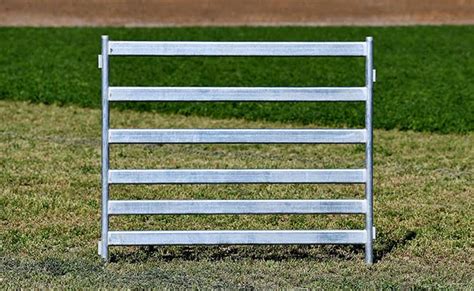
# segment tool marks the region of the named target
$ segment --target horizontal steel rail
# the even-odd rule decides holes
[[[202,42],[196,41],[184,42],[162,41],[109,41],[109,55],[160,56],[366,56],[367,52],[365,42]]]
[[[124,215],[128,214],[139,215],[164,214],[205,214],[209,215],[224,214],[337,214],[362,214],[366,213],[366,200],[110,200],[108,206],[109,215]]]
[[[367,98],[367,92],[365,87],[290,87],[283,88],[273,87],[255,87],[251,88],[245,87],[109,87],[109,101],[184,101],[188,102],[193,101],[215,102],[226,101],[238,101],[242,102],[265,101],[281,102],[284,101],[305,102],[324,101],[365,101]]]
[[[368,37],[365,42],[231,42],[109,41],[107,36],[103,36],[99,66],[102,70],[102,225],[99,255],[108,260],[108,246],[131,245],[185,245],[244,244],[365,244],[367,264],[373,263],[373,242],[375,231],[373,224],[373,213],[372,106],[372,87],[375,77],[372,61],[372,38]],[[293,57],[312,56],[337,56],[366,57],[365,87],[131,87],[109,87],[109,56],[289,56]],[[222,102],[227,101],[250,102],[366,102],[365,129],[139,129],[109,129],[109,102],[143,102]],[[109,169],[109,148],[110,144],[365,144],[365,168],[361,169]],[[109,188],[110,184],[251,184],[256,183],[281,184],[365,184],[365,199],[304,200],[109,200]],[[164,231],[109,231],[109,215],[226,215],[253,214],[365,214],[365,230],[278,230]]]
[[[138,144],[142,143],[149,144],[222,144],[282,144],[286,143],[293,144],[337,143],[341,144],[364,143],[366,142],[366,129],[354,129],[350,130],[342,129],[335,130],[329,129],[109,129],[109,143],[127,144],[131,143]]]
[[[311,183],[365,183],[365,169],[335,169],[331,170],[309,169],[254,169],[221,169],[217,170],[201,169],[166,169],[161,170],[109,170],[109,184],[254,184],[261,183],[278,184]]]
[[[365,230],[321,230],[315,231],[311,230],[271,231],[264,231],[260,230],[252,231],[246,231],[110,231],[108,237],[109,245],[194,245],[237,244],[365,244],[367,239]]]

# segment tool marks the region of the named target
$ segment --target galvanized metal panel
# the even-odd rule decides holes
[[[211,245],[234,244],[363,244],[367,242],[365,230],[319,230],[315,231],[311,230],[270,231],[251,230],[247,231],[109,231],[109,245]]]
[[[108,245],[138,245],[205,244],[365,244],[367,264],[373,263],[372,239],[375,233],[373,225],[373,195],[372,94],[372,88],[375,77],[373,66],[372,38],[368,37],[365,42],[333,42],[329,43],[297,42],[135,42],[108,41],[108,36],[102,36],[102,53],[98,63],[102,70],[102,239],[99,244],[99,253],[104,259],[108,258]],[[300,87],[278,88],[272,87],[254,88],[240,87],[236,88],[154,87],[109,87],[108,80],[108,55],[210,56],[366,56],[366,87]],[[366,101],[366,128],[349,130],[287,129],[109,129],[109,101]],[[366,169],[347,169],[315,170],[311,169],[271,170],[262,169],[230,170],[109,170],[109,143],[366,143]],[[284,213],[294,214],[315,213],[327,213],[366,214],[366,230],[228,231],[108,231],[108,216],[123,214],[280,214]],[[176,184],[265,183],[366,183],[366,200],[207,200],[109,201],[108,188],[111,183],[137,184],[142,183]]]
[[[302,102],[317,101],[365,101],[367,97],[366,87],[265,87],[109,87],[109,101],[207,101],[205,102],[236,101],[246,102],[255,101],[273,101],[277,102],[286,101]]]
[[[234,184],[247,184],[264,183],[281,184],[304,183],[365,183],[365,169],[334,169],[330,170],[310,169],[229,169],[181,169],[163,170],[109,170],[109,183],[114,184]]]
[[[178,42],[168,41],[111,41],[109,44],[109,55],[116,55],[167,56],[366,56],[366,42],[211,42],[189,41]]]
[[[109,203],[109,215],[139,214],[143,215],[162,214],[332,214],[336,213],[345,214],[361,214],[366,212],[366,200],[111,200]]]
[[[365,143],[366,139],[366,129],[258,129],[109,129],[109,143],[118,143],[125,144],[129,143],[192,144],[221,143],[219,144],[262,144],[276,144],[281,143],[298,144],[331,143]]]

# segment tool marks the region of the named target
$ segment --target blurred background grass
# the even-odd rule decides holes
[[[19,100],[59,105],[74,104],[84,107],[100,108],[100,72],[97,68],[97,56],[100,52],[100,34],[108,34],[112,40],[158,40],[313,41],[363,41],[369,34],[374,37],[375,66],[377,70],[374,98],[374,128],[394,129],[450,133],[467,133],[474,129],[474,57],[474,26],[413,26],[409,27],[231,27],[169,28],[0,28],[0,100]],[[132,58],[115,57],[111,60],[111,85],[131,86],[135,85],[146,86],[364,86],[364,58],[219,58],[200,57]],[[118,108],[126,108],[222,118],[236,117],[251,120],[275,121],[296,124],[317,124],[321,126],[337,126],[352,127],[363,126],[364,104],[352,103],[183,103],[172,103],[132,103],[118,104]]]

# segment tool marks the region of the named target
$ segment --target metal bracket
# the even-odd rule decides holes
[[[376,69],[373,69],[373,81],[375,84],[376,80]]]
[[[100,257],[102,254],[102,250],[101,252],[102,248],[102,242],[100,239],[98,242],[98,253]]]
[[[375,240],[376,238],[376,230],[375,225],[372,229],[372,239]]]
[[[101,69],[102,67],[102,56],[100,53],[98,56],[98,68]]]

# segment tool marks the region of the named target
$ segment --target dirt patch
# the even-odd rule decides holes
[[[357,1],[335,0],[204,0],[142,0],[138,1],[102,0],[1,0],[0,5],[0,25],[7,26],[160,26],[227,25],[401,25],[424,24],[474,24],[474,0],[365,0]]]

